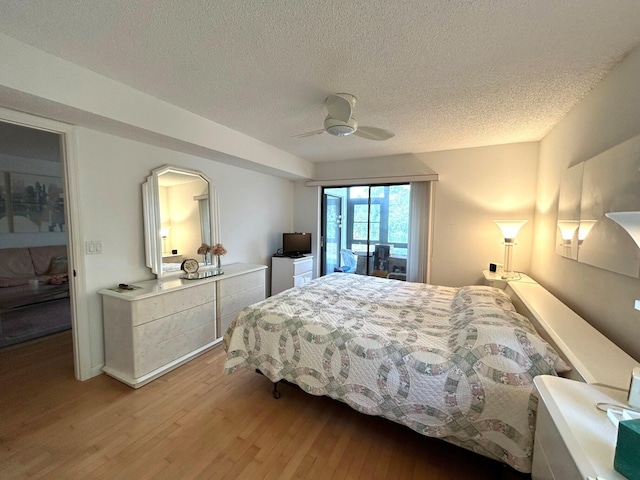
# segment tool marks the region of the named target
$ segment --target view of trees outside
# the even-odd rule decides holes
[[[353,222],[353,241],[366,242],[368,235],[370,244],[371,252],[377,243],[404,244],[398,247],[393,247],[391,253],[397,255],[406,255],[407,251],[409,223],[410,185],[406,185],[350,187],[349,194],[352,200],[358,199],[365,200],[370,197],[370,209],[366,202],[354,205]],[[365,251],[367,247],[361,244],[355,243],[351,246],[354,251]]]

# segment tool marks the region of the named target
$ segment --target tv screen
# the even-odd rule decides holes
[[[288,256],[296,257],[311,253],[311,233],[283,233],[283,255]]]

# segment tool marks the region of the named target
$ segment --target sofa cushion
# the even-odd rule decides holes
[[[67,256],[58,256],[51,258],[50,267],[48,271],[48,275],[59,275],[68,273],[68,261]]]
[[[36,275],[48,275],[50,270],[52,257],[66,257],[67,253],[67,249],[66,245],[59,245],[55,246],[49,246],[29,247],[29,249],[34,270]]]
[[[28,248],[7,248],[5,249],[0,249],[0,287],[8,287],[28,284],[28,280],[36,276]]]

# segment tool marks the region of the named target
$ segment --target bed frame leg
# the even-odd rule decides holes
[[[280,382],[274,382],[273,384],[274,386],[272,394],[275,399],[279,399],[281,397],[281,393],[278,389],[278,383]]]

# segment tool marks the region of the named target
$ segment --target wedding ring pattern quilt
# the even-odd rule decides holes
[[[259,370],[272,381],[288,380],[312,395],[325,395],[346,403],[359,412],[381,416],[404,425],[424,435],[436,437],[508,464],[521,472],[530,472],[537,401],[532,377],[542,374],[553,375],[568,368],[549,344],[538,336],[528,319],[518,314],[504,291],[484,286],[455,288],[397,281],[346,273],[335,273],[286,291],[244,309],[232,323],[224,338],[227,355],[224,371],[229,374],[242,367]]]

